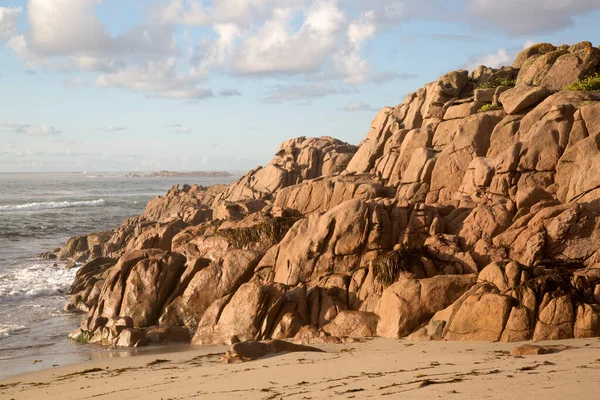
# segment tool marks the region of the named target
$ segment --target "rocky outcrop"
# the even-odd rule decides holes
[[[356,151],[356,147],[330,137],[312,138],[299,137],[282,143],[273,160],[266,167],[259,167],[249,172],[243,177],[229,187],[222,197],[225,201],[234,202],[250,199],[258,199],[271,198],[277,190],[309,180],[343,171]]]
[[[57,256],[79,262],[94,259],[79,270],[67,308],[89,313],[72,338],[117,346],[191,340],[195,344],[218,344],[293,338],[302,343],[339,343],[366,336],[407,337],[415,340],[518,341],[600,336],[600,95],[596,92],[562,90],[564,86],[599,71],[600,51],[586,42],[571,46],[536,45],[520,53],[512,66],[451,72],[411,94],[399,106],[383,108],[374,119],[366,139],[357,147],[329,137],[292,139],[283,143],[270,163],[247,173],[230,187],[183,186],[151,201],[142,215],[130,219],[114,230],[70,239]],[[249,350],[264,353],[266,346],[253,342]]]

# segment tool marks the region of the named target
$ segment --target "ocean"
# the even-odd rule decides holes
[[[118,350],[80,344],[65,338],[68,333],[78,327],[83,315],[63,312],[67,291],[78,269],[66,269],[65,263],[36,258],[36,254],[62,246],[69,237],[115,228],[129,217],[141,214],[149,200],[158,195],[163,195],[175,184],[191,184],[210,185],[218,183],[230,184],[240,176],[222,177],[154,177],[150,176],[128,177],[126,173],[32,173],[0,174],[0,377],[61,364],[84,361],[94,357],[109,357],[127,355],[138,350]]]

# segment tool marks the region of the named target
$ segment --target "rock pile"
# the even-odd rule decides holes
[[[67,308],[88,312],[88,317],[72,337],[106,344],[129,345],[191,339],[194,344],[219,344],[284,338],[334,340],[347,336],[410,337],[417,340],[514,341],[600,336],[600,93],[562,90],[564,86],[600,71],[600,50],[586,42],[571,46],[536,45],[520,53],[511,67],[450,72],[407,97],[401,105],[385,108],[376,115],[366,139],[357,147],[329,138],[299,138],[284,142],[269,165],[252,170],[229,187],[177,186],[149,203],[144,213],[114,230],[70,239],[57,256],[87,263],[78,273]]]

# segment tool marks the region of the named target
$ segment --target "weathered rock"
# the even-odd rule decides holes
[[[105,281],[97,304],[90,312],[92,318],[100,317],[129,316],[133,319],[135,327],[142,327],[151,325],[157,321],[160,311],[172,290],[183,269],[185,258],[177,253],[164,253],[158,250],[150,251],[137,251],[126,253],[110,271]]]
[[[575,319],[575,314],[570,297],[566,296],[562,296],[551,300],[540,312],[538,320],[536,324],[533,339],[534,341],[549,340],[568,339],[574,337],[573,326]]]
[[[372,337],[377,335],[377,327],[379,318],[376,314],[358,311],[341,311],[332,322],[326,325],[323,329],[324,331],[333,336],[368,337]]]
[[[358,148],[329,137],[292,139],[283,143],[269,164],[251,171],[230,186],[175,186],[164,196],[151,200],[142,215],[130,218],[114,230],[71,238],[63,248],[51,253],[75,266],[93,259],[77,273],[66,309],[89,312],[72,338],[107,345],[137,345],[188,340],[191,332],[195,344],[216,344],[295,337],[301,343],[343,343],[374,335],[425,340],[501,340],[505,342],[600,336],[600,316],[600,95],[596,92],[559,90],[564,85],[599,71],[600,51],[587,41],[571,46],[536,45],[520,53],[513,66],[493,69],[481,65],[469,77],[466,71],[453,71],[407,96],[403,104],[384,108],[375,118],[366,140]],[[481,89],[482,84],[516,79],[516,85]],[[483,112],[482,105],[492,103],[504,109]],[[231,361],[245,358],[230,352]]]
[[[325,212],[346,201],[354,199],[370,200],[380,197],[385,193],[383,187],[377,180],[377,178],[369,174],[363,175],[340,175],[312,180],[298,185],[292,186],[279,190],[273,206],[294,210],[304,215],[316,212]]]
[[[270,313],[276,314],[284,295],[274,286],[264,286],[256,282],[251,281],[242,285],[231,297],[229,301],[222,307],[215,320],[206,325],[205,319],[212,317],[209,307],[199,325],[192,343],[197,344],[227,344],[234,335],[241,341],[256,340],[260,336],[263,323],[269,315],[270,306],[278,307]]]
[[[524,307],[513,307],[501,337],[501,342],[516,342],[531,340],[531,330],[532,324],[530,311]]]
[[[194,331],[197,327],[204,313],[213,302],[226,295],[233,293],[244,283],[250,279],[255,268],[262,256],[262,252],[239,250],[233,250],[226,253],[223,259],[215,262],[195,273],[180,295],[173,300],[166,308],[160,318],[161,324],[170,325],[184,325]]]
[[[422,323],[439,311],[450,305],[467,291],[475,282],[475,278],[472,274],[462,276],[440,276],[428,279],[415,280],[409,279],[399,281],[385,290],[380,301],[377,313],[381,319],[378,325],[377,332],[379,336],[394,338],[398,338],[406,336]]]
[[[307,282],[319,276],[337,272],[351,271],[357,268],[360,261],[359,251],[366,245],[370,211],[368,206],[361,200],[352,200],[335,207],[321,216],[315,215],[297,223],[279,245],[278,256],[274,263],[275,281],[290,286],[294,286],[301,282]]]
[[[347,166],[346,170],[350,172],[361,173],[369,172],[373,167],[375,162],[383,153],[385,141],[390,137],[394,118],[391,114],[393,109],[386,107],[377,114],[371,125],[371,130],[367,136],[366,140],[360,145],[357,152]]]
[[[117,338],[115,344],[118,347],[130,347],[139,346],[143,344],[145,337],[145,332],[140,329],[127,328],[123,329]]]
[[[539,44],[535,44],[521,51],[517,56],[513,63],[512,67],[516,69],[521,69],[524,63],[530,58],[536,56],[542,55],[555,50],[556,48],[552,45],[548,43],[543,43]]]
[[[499,341],[511,311],[512,297],[502,295],[495,293],[494,288],[483,286],[480,289],[466,297],[456,312],[447,326],[444,337],[446,340],[459,341]]]
[[[78,310],[84,312],[88,312],[97,302],[108,270],[116,264],[117,260],[111,258],[99,257],[89,262],[79,269],[75,278],[68,291],[69,297],[65,306],[66,311]]]
[[[512,349],[510,355],[516,357],[534,355],[540,355],[551,354],[566,350],[568,350],[568,346],[547,346],[533,345],[527,344]]]
[[[451,144],[444,148],[437,159],[432,175],[430,190],[427,196],[427,204],[444,203],[452,199],[454,193],[460,186],[470,163],[476,157],[485,156],[489,148],[491,132],[504,116],[504,112],[498,112],[477,114],[466,118],[459,124],[457,133]]]
[[[548,89],[523,85],[519,85],[502,93],[499,97],[499,100],[507,114],[512,115],[516,114],[538,104],[551,94],[551,93]]]
[[[237,343],[233,344],[227,354],[222,358],[222,362],[227,363],[233,363],[254,360],[265,356],[269,354],[274,354],[294,352],[325,352],[322,350],[314,347],[306,346],[278,340],[270,340],[265,342],[250,341]]]
[[[262,199],[272,197],[273,193],[279,189],[299,183],[303,181],[343,171],[356,151],[356,147],[330,137],[312,138],[299,137],[282,143],[273,160],[266,167],[259,167],[249,172],[233,184],[223,193],[222,198],[231,202],[249,199]]]
[[[554,90],[561,90],[568,85],[595,72],[600,62],[600,49],[590,46],[588,48],[582,49],[578,49],[577,51],[562,55],[556,60],[548,72],[540,83],[541,86]]]
[[[574,338],[580,338],[595,337],[600,336],[600,310],[598,309],[598,305],[581,304],[577,306],[576,318],[574,328]]]

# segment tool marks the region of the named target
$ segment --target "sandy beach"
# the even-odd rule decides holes
[[[514,357],[508,353],[520,344],[437,342],[413,342],[404,340],[375,339],[360,343],[318,346],[326,353],[289,353],[240,364],[222,364],[219,359],[227,347],[191,347],[189,351],[100,360],[19,375],[0,381],[0,397],[4,399],[77,399],[100,398],[139,399],[181,399],[196,398],[219,399],[257,399],[378,398],[401,398],[420,399],[443,398],[472,399],[523,399],[536,397],[546,399],[595,398],[600,391],[600,382],[597,378],[600,367],[600,343],[597,339],[571,340],[538,344],[568,346],[566,350],[554,354]]]

